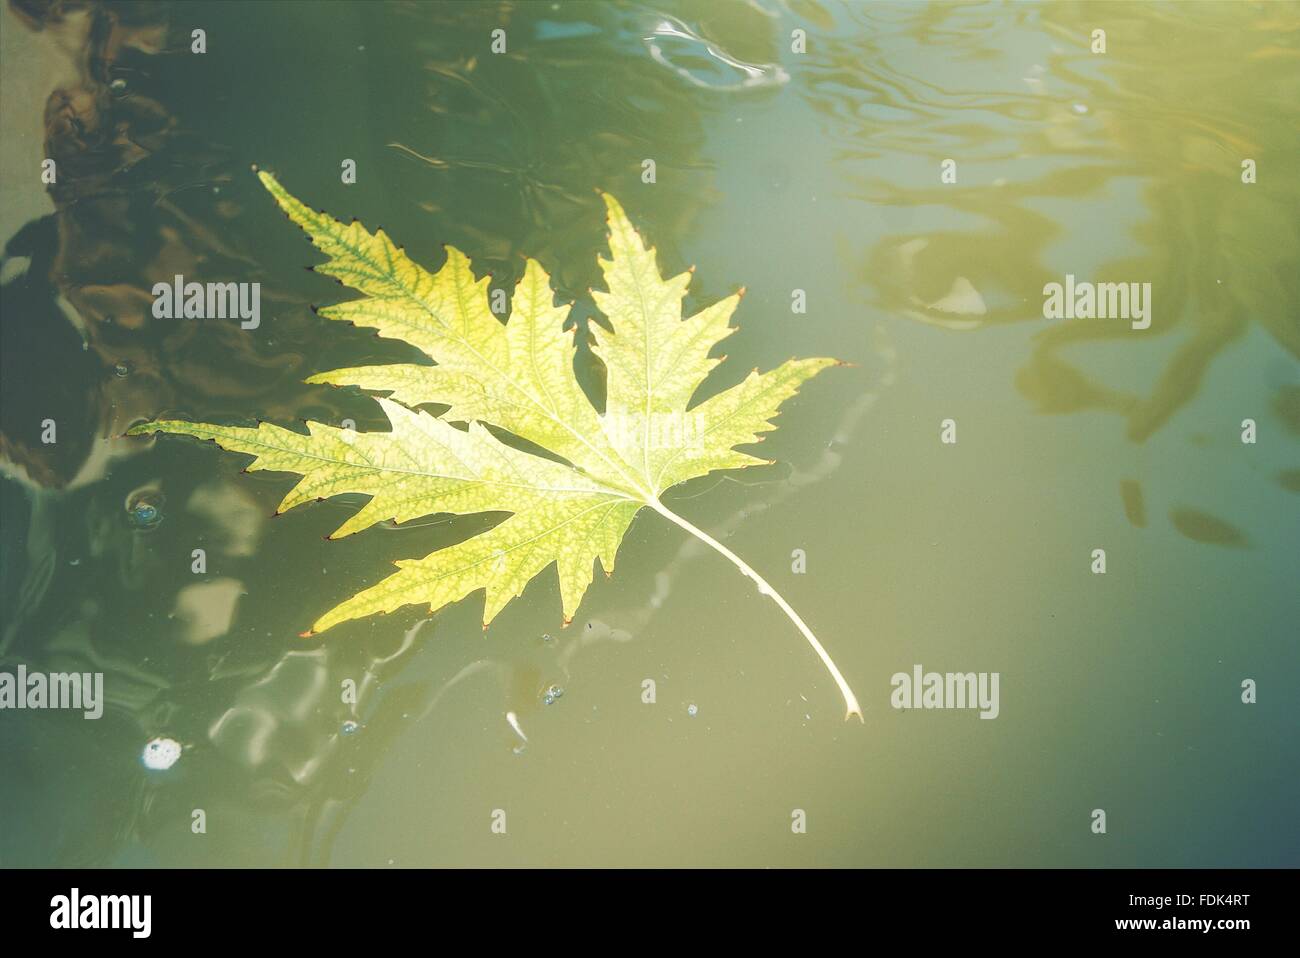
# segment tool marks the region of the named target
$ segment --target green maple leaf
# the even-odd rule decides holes
[[[504,325],[489,310],[488,278],[476,279],[466,255],[449,246],[444,267],[432,274],[413,262],[386,236],[309,209],[264,171],[259,178],[290,218],[329,259],[314,269],[364,294],[362,298],[317,310],[320,316],[364,326],[422,350],[436,365],[410,363],[337,369],[306,380],[389,394],[377,400],[392,425],[389,432],[359,432],[308,421],[306,435],[264,422],[253,428],[163,420],[137,425],[129,434],[167,432],[213,440],[224,449],[255,456],[248,468],[301,474],[278,509],[350,492],[372,497],[330,537],[349,535],[378,522],[437,514],[510,513],[490,530],[419,559],[399,560],[398,571],[326,612],[311,629],[317,633],[342,622],[420,602],[435,611],[478,590],[485,591],[484,627],[545,568],[556,565],[565,624],[572,619],[592,579],[595,560],[611,575],[618,546],[637,512],[648,507],[719,551],[779,604],[817,652],[843,694],[848,715],[863,717],[853,692],[807,625],[768,583],[729,549],[661,504],[663,490],[711,471],[769,464],[732,447],[760,441],[781,405],[802,383],[837,360],[793,359],[691,406],[689,401],[719,360],[708,353],[735,329],[727,324],[742,294],[737,293],[683,319],[689,271],[666,280],[618,202],[607,194],[610,259],[598,259],[609,291],[591,293],[613,330],[593,323],[594,351],[608,370],[606,410],[600,413],[585,395],[574,374],[575,330],[565,328],[569,306],[556,306],[549,276],[538,262],[529,258]],[[495,438],[484,422],[546,449],[564,462],[524,452]],[[439,418],[417,407],[430,403],[450,406]]]

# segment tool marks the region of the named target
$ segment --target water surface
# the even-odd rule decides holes
[[[24,3],[3,8],[2,340],[0,650],[5,668],[104,671],[108,706],[98,722],[56,712],[0,713],[0,863],[11,865],[1296,865],[1297,473],[1300,469],[1300,180],[1295,171],[1300,5],[735,3],[213,3],[96,5],[37,20]],[[293,478],[241,472],[246,458],[182,439],[120,440],[130,424],[164,414],[225,422],[314,420],[386,428],[372,400],[301,380],[325,368],[407,360],[402,345],[317,318],[309,307],[349,295],[301,267],[319,261],[248,172],[258,163],[312,205],[383,228],[430,268],[452,243],[509,289],[528,255],[540,258],[585,327],[604,234],[597,186],[619,196],[671,272],[695,264],[690,307],[747,287],[714,389],[792,356],[835,355],[856,365],[820,376],[787,406],[762,451],[780,465],[698,480],[671,492],[668,504],[742,554],[801,611],[857,690],[867,722],[845,725],[836,689],[788,621],[724,561],[651,514],[634,521],[612,579],[597,578],[572,626],[561,630],[554,576],[544,574],[484,632],[476,597],[431,616],[416,608],[300,639],[319,613],[386,574],[392,559],[424,555],[475,530],[480,519],[432,518],[323,543],[359,502],[337,499],[270,518]],[[150,288],[178,272],[197,280],[261,282],[263,325],[153,319]],[[925,669],[1001,673],[1000,716],[890,708],[891,675]],[[1153,324],[1042,318],[1043,289],[1066,278],[1152,283]],[[147,770],[140,755],[157,736],[184,746],[171,770]],[[578,373],[597,392],[601,371],[584,348]],[[1258,681],[1258,704],[1240,703],[1242,680]],[[39,182],[43,158],[57,160],[57,184]],[[1089,831],[1094,808],[1107,810],[1107,835]],[[1107,574],[1089,572],[1095,548],[1107,550]],[[493,809],[507,811],[507,835],[490,831]],[[939,442],[942,420],[955,420],[958,443]],[[190,53],[193,29],[206,30],[207,53]],[[1242,420],[1257,422],[1258,442],[1240,442]],[[193,549],[207,550],[207,573],[191,572]],[[1107,30],[1107,53],[1089,50],[1095,28]],[[807,813],[807,834],[791,833],[792,810]],[[40,442],[44,419],[57,421],[57,443]]]

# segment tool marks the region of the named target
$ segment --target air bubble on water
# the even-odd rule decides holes
[[[110,91],[116,94],[121,94],[125,92],[127,88],[127,81],[123,78],[119,77],[112,80],[109,85]]]
[[[120,361],[114,365],[114,374],[119,378],[125,378],[130,374],[131,370],[130,364],[124,361]]]
[[[698,714],[698,706],[692,702],[687,708],[687,714],[693,717]]]
[[[341,728],[341,733],[344,735],[350,735],[355,733],[360,727],[359,723],[351,719],[343,721]]]
[[[131,493],[126,502],[126,508],[129,524],[138,529],[149,529],[155,527],[161,522],[163,517],[162,508],[164,498],[157,490],[145,489]]]
[[[557,685],[551,685],[545,691],[541,699],[545,705],[550,705],[559,699],[564,695],[564,689]]]
[[[145,502],[140,502],[133,506],[130,513],[133,524],[139,527],[148,527],[156,524],[160,513],[155,505]]]
[[[180,757],[182,750],[181,744],[173,739],[163,737],[157,737],[146,743],[142,755],[142,761],[145,767],[151,770],[165,770],[171,768]]]
[[[547,634],[543,634],[541,638],[544,643],[549,643],[553,641],[552,637],[548,632]]]

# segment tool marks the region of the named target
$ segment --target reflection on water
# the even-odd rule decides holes
[[[1276,506],[1219,515],[1242,501],[1223,490],[1300,492],[1299,433],[1300,184],[1290,168],[1300,83],[1297,5],[926,5],[739,2],[325,5],[306,18],[291,4],[7,4],[3,11],[2,404],[1,408],[0,660],[5,667],[104,671],[107,708],[92,733],[62,714],[8,713],[0,721],[6,769],[0,803],[0,863],[312,864],[390,861],[354,851],[383,835],[373,802],[402,822],[423,822],[423,806],[405,807],[427,753],[445,815],[473,779],[512,775],[556,796],[584,763],[587,730],[615,723],[602,768],[639,742],[634,762],[666,780],[688,768],[707,779],[709,736],[724,744],[728,771],[775,795],[793,779],[848,792],[858,769],[890,768],[889,753],[844,758],[837,731],[802,704],[774,709],[760,690],[811,681],[755,635],[731,633],[749,618],[742,585],[691,541],[635,524],[617,577],[595,589],[575,626],[558,634],[528,597],[486,637],[463,610],[389,617],[323,644],[298,638],[322,592],[343,595],[396,535],[411,555],[467,534],[475,517],[379,528],[351,543],[321,543],[335,517],[271,517],[284,483],[197,448],[117,441],[133,422],[165,414],[207,421],[383,421],[365,397],[301,385],[311,370],[401,359],[361,330],[323,331],[309,304],[329,294],[303,269],[312,256],[246,173],[252,163],[274,165],[324,206],[411,238],[414,258],[436,264],[439,243],[456,244],[509,289],[528,254],[543,259],[586,333],[600,187],[629,198],[669,264],[699,263],[702,281],[724,289],[751,282],[732,362],[767,367],[791,354],[833,353],[861,365],[857,380],[798,398],[771,441],[784,465],[757,475],[705,477],[674,498],[759,566],[780,571],[797,544],[828,577],[805,576],[809,622],[827,622],[870,687],[936,603],[944,557],[909,552],[943,481],[900,436],[916,435],[919,404],[944,350],[961,346],[938,375],[955,382],[987,363],[1016,397],[1001,424],[1026,432],[1041,412],[1074,429],[1105,506],[1144,535],[1232,559],[1268,549]],[[196,282],[261,282],[264,326],[253,336],[234,323],[153,321],[151,286],[179,273]],[[1153,284],[1153,326],[1042,319],[1042,287],[1066,276]],[[583,837],[533,846],[534,860],[584,862],[655,855],[595,811]],[[697,735],[656,749],[615,697],[647,676],[660,680],[665,705]],[[962,494],[971,529],[1007,525],[997,503],[1013,484],[994,461],[986,484]],[[649,822],[666,799],[598,778],[583,785],[596,809],[627,804]],[[1239,413],[1240,376],[1210,381],[1247,348],[1270,401]],[[1260,463],[1237,473],[1224,450],[1247,414],[1261,419]],[[1226,408],[1174,452],[1160,441],[1207,393]],[[668,844],[666,861],[730,852],[714,812],[709,831]],[[1089,413],[1114,421],[1143,455],[1111,466]],[[798,860],[758,836],[765,816],[752,805],[733,817],[765,862]],[[914,558],[871,584],[835,577],[895,554]],[[192,844],[192,809],[224,823],[221,841]],[[579,379],[598,395],[604,374],[580,335]],[[421,862],[479,860],[445,834]],[[832,846],[873,862],[872,825]],[[754,713],[816,731],[818,739],[779,738]],[[1169,464],[1187,461],[1204,485],[1169,487]],[[1053,597],[1076,585],[1049,567],[1035,589]],[[1099,22],[1111,32],[1106,57],[1091,55],[1085,39]],[[790,287],[810,290],[810,315],[790,317]],[[913,498],[883,503],[877,490],[898,476]],[[191,24],[207,27],[209,53],[189,53]],[[862,523],[875,514],[906,517],[906,531]],[[727,800],[722,786],[694,793],[693,808]],[[48,156],[59,174],[47,187],[30,174]],[[1258,161],[1259,184],[1240,183],[1241,159]],[[147,767],[153,743],[166,741],[170,764]],[[510,39],[499,56],[484,39],[500,26]],[[896,733],[881,731],[851,747],[878,749]],[[946,548],[986,546],[963,528]],[[357,162],[357,185],[340,184],[342,160]],[[986,861],[976,838],[953,856]],[[795,754],[823,762],[786,775]],[[940,183],[940,163],[952,158],[957,182]],[[806,53],[791,52],[792,30],[806,31]]]
[[[1128,439],[1143,443],[1195,397],[1216,358],[1258,324],[1291,358],[1300,358],[1300,181],[1275,165],[1268,191],[1242,184],[1242,161],[1270,166],[1293,150],[1295,123],[1278,121],[1300,98],[1300,20],[1293,5],[1279,4],[1251,19],[1230,5],[1201,4],[1190,10],[1117,4],[1095,24],[1124,23],[1123,39],[1098,58],[1087,47],[1092,27],[1074,4],[1058,4],[994,14],[987,8],[940,5],[906,11],[890,6],[846,9],[873,38],[851,68],[851,40],[830,34],[818,38],[815,79],[807,85],[809,102],[827,118],[850,154],[860,159],[925,158],[926,176],[864,175],[856,194],[881,210],[890,226],[915,221],[906,233],[892,229],[872,247],[860,272],[882,309],[951,331],[978,331],[1013,322],[1039,326],[1015,382],[1037,411],[1056,414],[1103,410],[1124,417]],[[1158,321],[1138,334],[1124,323],[1043,321],[1043,286],[1080,272],[1096,282],[1150,282],[1158,292]],[[1176,529],[1200,543],[1243,544],[1244,537],[1223,520],[1192,510],[1171,515]],[[1159,350],[1130,389],[1111,386],[1089,369],[1125,363],[1146,338]],[[970,41],[994,28],[1012,37],[998,50]],[[957,182],[939,185],[940,163],[960,157]],[[1141,515],[1139,486],[1124,486],[1124,510]],[[995,60],[1003,69],[983,82],[952,61],[975,63],[978,78],[993,72],[977,63]],[[1091,243],[1080,243],[1080,230],[1098,233]]]
[[[731,56],[717,44],[702,37],[678,19],[665,15],[653,17],[653,25],[648,28],[644,41],[654,61],[669,69],[688,82],[700,87],[725,92],[760,86],[780,85],[788,82],[789,76],[779,65],[746,63]]]
[[[1063,413],[1103,408],[1126,417],[1130,439],[1144,441],[1195,394],[1216,356],[1257,322],[1292,356],[1300,356],[1300,323],[1297,318],[1300,183],[1284,173],[1269,192],[1242,186],[1241,160],[1285,156],[1294,139],[1294,125],[1275,121],[1300,95],[1300,24],[1285,4],[1247,25],[1231,6],[1202,4],[1192,11],[1143,7],[1139,35],[1161,41],[1115,43],[1102,61],[1088,51],[1071,5],[1019,8],[1018,16],[1046,34],[1037,45],[996,53],[1024,66],[1020,85],[953,90],[929,69],[943,53],[935,37],[957,38],[989,25],[987,11],[936,5],[894,24],[890,14],[865,7],[859,12],[877,40],[857,71],[845,72],[845,42],[823,37],[825,80],[811,85],[810,100],[874,155],[890,146],[930,159],[935,172],[945,157],[961,157],[962,175],[955,185],[914,186],[880,179],[862,183],[862,199],[890,209],[936,208],[955,212],[964,229],[889,235],[871,251],[864,277],[876,284],[881,306],[946,328],[971,329],[1012,322],[1042,323],[1042,286],[1086,267],[1097,282],[1150,281],[1160,293],[1159,317],[1148,334],[1167,342],[1163,369],[1137,392],[1109,388],[1064,356],[1074,345],[1133,337],[1124,326],[1060,322],[1040,331],[1016,384],[1041,412]],[[1133,248],[1123,257],[1063,259],[1052,246],[1070,238],[1077,224],[1104,231],[1112,238],[1101,246]],[[1024,160],[1045,158],[1033,176],[1023,175]],[[1233,89],[1254,91],[1244,104]]]

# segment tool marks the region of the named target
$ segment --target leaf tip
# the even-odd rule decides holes
[[[598,191],[607,208],[611,222],[615,217],[626,219],[626,215],[620,202],[608,192],[604,191]]]

